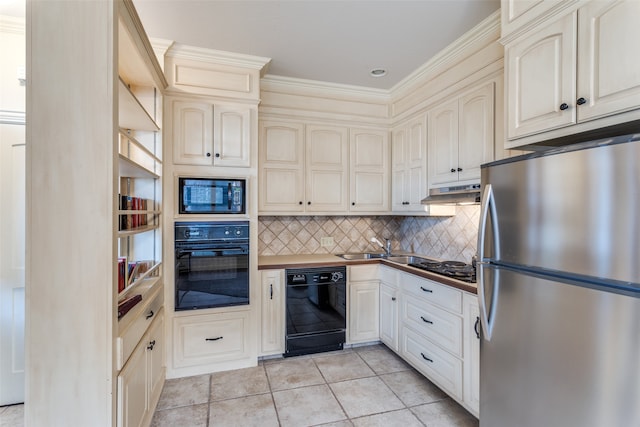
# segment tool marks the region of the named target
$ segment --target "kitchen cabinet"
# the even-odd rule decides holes
[[[117,427],[136,427],[149,425],[161,393],[164,382],[164,360],[163,356],[164,342],[164,313],[162,308],[154,318],[152,323],[134,351],[126,364],[117,377]]]
[[[237,368],[242,360],[246,360],[249,366],[250,350],[250,312],[245,310],[234,312],[224,312],[212,314],[205,314],[174,317],[173,321],[174,367],[181,368],[185,375],[194,375],[214,371]]]
[[[361,266],[349,266],[347,275],[348,281],[348,343],[352,344],[356,343],[376,341],[379,339],[379,290],[378,265],[365,265]]]
[[[350,129],[350,156],[349,178],[350,186],[349,197],[350,203],[349,210],[353,212],[389,212],[389,205],[390,157],[388,132],[383,130],[363,129]]]
[[[379,328],[380,340],[391,349],[396,352],[398,351],[398,322],[399,294],[397,282],[397,273],[395,269],[383,266],[379,266],[380,277],[379,292],[379,310],[380,324]]]
[[[637,115],[621,114],[637,110],[640,106],[640,58],[627,53],[635,49],[635,40],[640,39],[640,29],[636,24],[640,16],[640,2],[622,0],[611,2],[592,1],[582,4],[580,8],[564,11],[536,25],[529,31],[508,42],[505,47],[505,75],[507,82],[507,136],[510,141],[507,148],[512,148],[545,139],[616,124],[635,119]]]
[[[261,356],[276,354],[283,354],[285,350],[284,340],[285,332],[284,320],[285,314],[284,270],[266,270],[262,272],[261,310],[260,339],[261,346],[260,351]]]
[[[575,0],[501,0],[501,19],[502,37],[506,37],[515,31],[525,26],[533,20],[538,19],[563,3],[571,3]]]
[[[426,116],[423,115],[395,128],[392,132],[392,211],[397,212],[405,212],[424,211],[421,201],[427,194]]]
[[[386,131],[375,129],[363,129],[269,120],[260,122],[259,143],[259,172],[260,176],[259,211],[263,214],[345,214],[351,212],[388,212],[388,175],[389,167],[388,136]]]
[[[464,361],[463,380],[463,404],[469,411],[477,417],[479,417],[480,369],[480,329],[479,308],[477,295],[475,295],[463,292],[464,346],[464,353],[463,357]]]
[[[429,187],[438,187],[448,184],[474,183],[480,180],[480,165],[494,159],[494,110],[495,82],[492,81],[470,91],[462,94],[447,102],[429,111],[428,155],[429,161]]]
[[[248,107],[229,104],[219,104],[193,99],[180,98],[168,100],[172,126],[173,164],[230,167],[250,167],[250,162],[251,123],[252,109]]]

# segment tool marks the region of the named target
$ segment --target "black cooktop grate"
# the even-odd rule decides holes
[[[471,283],[476,283],[476,276],[475,269],[472,265],[457,261],[423,261],[421,262],[408,264],[410,266],[459,280]]]

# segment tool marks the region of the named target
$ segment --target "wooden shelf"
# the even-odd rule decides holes
[[[160,176],[121,154],[119,156],[119,175],[122,177],[141,178],[156,179],[160,178]]]
[[[134,129],[140,131],[150,131],[154,132],[160,130],[160,128],[123,81],[122,79],[119,79],[119,127],[126,129]]]
[[[120,238],[134,235],[154,230],[159,228],[159,225],[149,225],[142,227],[138,227],[134,229],[126,230],[119,230],[118,233],[118,238]],[[133,211],[137,213],[144,211]]]

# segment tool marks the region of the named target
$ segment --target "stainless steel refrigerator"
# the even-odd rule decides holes
[[[482,201],[478,248],[478,290],[482,331],[480,373],[480,427],[640,427],[640,134],[636,134],[488,163],[482,167]]]

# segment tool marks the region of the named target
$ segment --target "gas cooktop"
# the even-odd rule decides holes
[[[416,262],[418,263],[411,263],[408,265],[417,268],[444,276],[471,283],[476,283],[476,273],[473,265],[457,261],[426,261]]]

